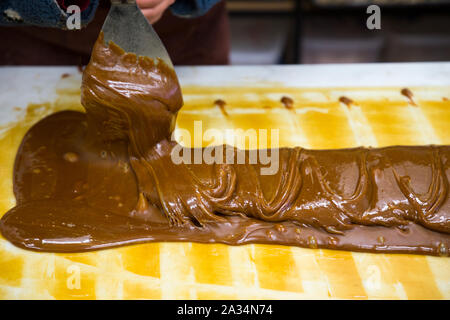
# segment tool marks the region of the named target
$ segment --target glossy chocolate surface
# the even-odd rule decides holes
[[[297,147],[268,150],[269,155],[278,155],[278,169],[275,174],[265,175],[260,172],[267,164],[251,162],[251,153],[226,146],[212,150],[185,149],[171,139],[177,112],[183,105],[181,91],[175,73],[161,61],[156,62],[124,52],[113,44],[106,46],[100,36],[95,46],[91,60],[83,74],[82,99],[87,114],[71,111],[59,112],[44,119],[31,128],[24,138],[17,154],[14,170],[14,191],[18,204],[0,220],[0,230],[5,237],[19,247],[35,250],[58,252],[77,252],[151,241],[175,241],[218,242],[232,245],[248,243],[272,243],[307,247],[379,252],[403,252],[447,256],[450,243],[450,203],[448,182],[450,175],[450,146],[398,146],[374,149],[363,148],[332,150],[308,150]],[[207,152],[221,160],[217,163],[196,163],[194,155]],[[182,153],[192,164],[176,163],[170,158],[173,152]],[[238,158],[246,160],[237,165]]]

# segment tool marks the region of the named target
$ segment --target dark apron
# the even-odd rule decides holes
[[[86,65],[89,60],[92,47],[100,31],[109,8],[109,1],[102,1],[97,10],[95,18],[86,28],[76,31],[67,31],[49,28],[29,27],[0,27],[0,65]],[[189,19],[176,17],[168,9],[154,27],[165,45],[175,65],[217,65],[229,63],[230,40],[229,25],[225,1],[221,1],[210,10],[206,15],[196,18]]]

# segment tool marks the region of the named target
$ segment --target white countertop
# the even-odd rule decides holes
[[[253,87],[262,86],[311,87],[381,87],[404,86],[450,86],[450,62],[422,62],[420,63],[390,63],[356,64],[290,65],[240,66],[209,66],[177,67],[176,71],[182,86],[194,85],[199,86],[248,86]],[[10,110],[14,107],[25,107],[30,103],[37,103],[51,101],[55,97],[56,88],[62,84],[74,87],[80,86],[81,74],[76,67],[68,66],[7,66],[0,68],[0,124],[13,120]],[[70,79],[61,83],[61,77],[63,73],[71,74]]]

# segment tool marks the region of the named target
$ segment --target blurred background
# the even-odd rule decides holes
[[[357,0],[226,0],[230,17],[231,37],[231,64],[238,64],[337,63],[439,61],[450,60],[450,0],[381,0],[377,1]],[[370,30],[366,28],[366,21],[369,16],[365,11],[369,4],[379,4],[381,8],[381,30]]]
[[[161,19],[154,26],[176,65],[234,64],[243,65],[339,63],[441,61],[450,60],[450,0],[239,0],[228,0],[217,3],[205,16],[194,19],[175,18],[167,9]],[[94,20],[80,31],[66,31],[55,28],[24,27],[19,24],[13,27],[0,27],[0,65],[84,65],[88,63],[91,51],[109,9],[109,0],[101,0]],[[381,29],[369,30],[366,25],[368,17],[367,8],[371,3],[381,7]],[[56,0],[64,3],[90,2],[87,0]]]

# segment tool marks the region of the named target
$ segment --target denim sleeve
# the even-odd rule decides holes
[[[171,10],[174,15],[187,18],[194,18],[203,15],[208,11],[216,4],[221,0],[176,0],[174,4],[171,5]]]
[[[56,0],[35,0],[31,1],[3,0],[0,3],[0,25],[7,26],[34,25],[44,27],[66,28],[66,20],[69,15],[58,5]],[[87,25],[93,18],[99,2],[99,0],[91,0],[85,9],[81,13],[81,26],[83,27]]]

